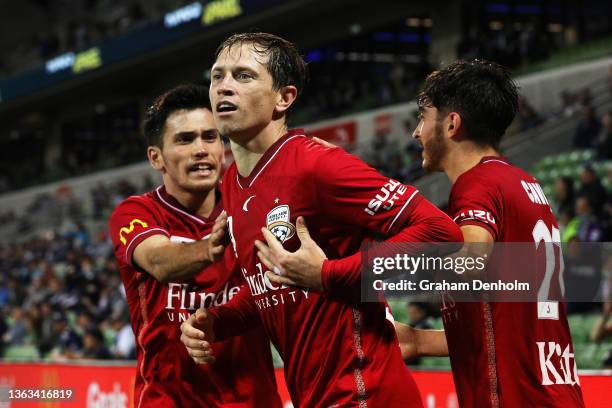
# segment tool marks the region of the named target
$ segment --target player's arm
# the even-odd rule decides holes
[[[211,345],[215,342],[225,340],[234,336],[241,335],[261,324],[260,316],[248,287],[243,286],[235,296],[226,304],[205,310],[199,309],[181,324],[181,341],[186,347],[189,354],[196,363],[201,364],[213,363],[215,360]]]
[[[500,220],[504,218],[501,212],[503,207],[499,202],[499,192],[494,188],[482,188],[490,182],[478,175],[472,178],[459,180],[453,188],[450,199],[453,219],[460,226],[464,241],[464,245],[460,252],[453,256],[469,257],[474,259],[479,258],[486,264],[490,257],[493,247],[500,234]],[[467,270],[459,276],[466,280],[479,279],[485,278],[487,267],[478,269]]]
[[[392,243],[417,243],[412,248],[405,244],[404,249],[408,251],[413,250],[417,253],[428,249],[428,245],[418,245],[418,243],[440,243],[447,242],[457,244],[446,247],[436,247],[444,250],[448,253],[460,249],[463,239],[460,228],[444,213],[423,197],[406,215],[397,233],[386,238],[383,242]],[[327,290],[352,286],[359,284],[363,267],[362,262],[362,253],[360,251],[350,256],[334,260],[325,260],[322,265],[321,275],[322,285]],[[438,257],[446,253],[437,253]]]
[[[612,317],[612,302],[605,302],[602,312],[602,316],[596,321],[592,329],[591,336],[591,341],[598,342],[607,337],[612,336],[612,321],[610,321],[610,317]]]
[[[490,255],[493,249],[494,239],[490,232],[487,229],[477,225],[465,225],[460,227],[464,242],[463,248],[451,256],[458,257],[470,258],[474,259],[479,258],[484,261],[482,262],[486,265],[488,259],[490,259]],[[466,280],[479,279],[485,278],[486,268],[487,267],[479,269],[475,267],[472,269],[467,269],[462,275]]]
[[[216,220],[210,235],[207,239],[188,243],[180,243],[172,242],[166,235],[153,235],[140,242],[133,251],[133,261],[142,269],[146,271],[161,282],[166,282],[193,276],[209,265],[222,257],[225,246],[224,240],[227,226],[227,220],[224,211]]]
[[[130,198],[119,205],[113,213],[109,221],[109,229],[117,258],[121,262],[145,271],[161,282],[165,282],[191,276],[199,272],[206,266],[222,257],[224,251],[227,223],[226,216],[223,211],[215,222],[210,235],[207,239],[191,243],[177,243],[171,241],[169,232],[157,221],[154,209],[150,208],[148,203],[137,198]]]
[[[398,338],[403,359],[410,359],[427,356],[439,357],[448,356],[448,347],[444,330],[433,330],[415,329],[408,325],[399,322],[395,322],[395,328]]]

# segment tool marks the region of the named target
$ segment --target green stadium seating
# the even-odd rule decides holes
[[[38,350],[35,346],[31,345],[24,345],[22,346],[9,346],[5,348],[3,358],[7,360],[30,361],[39,359],[40,357]]]
[[[450,359],[447,357],[423,357],[420,361],[419,367],[444,368],[450,369],[451,365],[450,364]]]

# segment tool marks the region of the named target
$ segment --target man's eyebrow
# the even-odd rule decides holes
[[[247,70],[252,72],[256,72],[254,68],[246,65],[238,65],[231,68],[236,71],[243,70]],[[227,68],[225,66],[221,65],[217,66],[215,66],[210,70],[213,71],[223,71]]]
[[[215,137],[219,135],[218,130],[214,128],[212,129],[207,129],[202,132],[203,135],[208,136],[215,136]]]
[[[181,136],[190,136],[196,134],[196,132],[194,131],[178,131],[180,132],[176,132],[174,135],[175,138]]]

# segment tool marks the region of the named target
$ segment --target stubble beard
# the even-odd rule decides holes
[[[447,152],[447,148],[444,142],[444,138],[442,126],[443,126],[441,122],[437,122],[434,131],[434,137],[429,140],[429,141],[422,146],[427,153],[427,160],[424,160],[423,167],[428,172],[442,171],[444,170],[441,165],[443,159]]]

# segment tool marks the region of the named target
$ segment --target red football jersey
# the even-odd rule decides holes
[[[145,238],[158,234],[166,235],[174,242],[191,242],[205,238],[210,232],[215,219],[221,211],[220,201],[208,220],[192,215],[161,187],[140,196],[129,197],[116,208],[110,219],[110,231],[123,282],[125,287],[137,346],[137,370],[134,399],[136,407],[157,407],[194,406],[219,407],[281,407],[281,402],[277,392],[269,340],[262,329],[257,328],[245,335],[214,344],[216,362],[211,365],[198,365],[193,362],[180,340],[180,326],[197,308],[217,306],[229,301],[240,289],[244,282],[235,261],[235,256],[230,250],[226,251],[224,259],[206,268],[193,278],[167,283],[161,283],[133,263],[132,256],[134,250]]]
[[[456,302],[446,292],[443,296],[442,313],[458,398],[462,407],[584,407],[564,303],[552,302],[511,303],[507,302],[470,303]],[[538,282],[546,283],[551,290],[558,290],[562,264],[558,226],[547,200],[536,179],[500,157],[484,157],[480,163],[460,176],[452,187],[449,203],[450,214],[459,225],[477,225],[488,230],[496,242],[532,242],[539,246],[538,255],[547,257],[545,261],[555,266],[553,275],[538,277]],[[511,268],[514,263],[511,259],[496,259],[496,264]],[[542,243],[549,243],[555,250],[546,252]],[[503,256],[510,257],[510,251],[502,251]]]
[[[267,227],[289,252],[298,250],[300,243],[295,231],[295,221],[298,216],[304,217],[312,237],[331,260],[357,253],[366,236],[376,233],[392,235],[405,226],[411,210],[422,198],[414,188],[382,176],[360,160],[338,148],[325,148],[306,137],[301,130],[293,130],[280,139],[266,151],[248,177],[240,177],[234,163],[227,171],[222,184],[224,207],[228,214],[232,244],[248,286],[229,304],[214,310],[218,318],[216,327],[223,331],[224,318],[240,316],[244,321],[253,320],[253,315],[258,316],[285,363],[285,378],[295,407],[422,407],[419,392],[401,357],[396,336],[386,302],[360,303],[360,285],[328,293],[318,293],[303,289],[272,284],[265,275],[266,269],[257,256],[254,241],[263,239],[261,228]],[[229,310],[239,302],[241,307]]]

